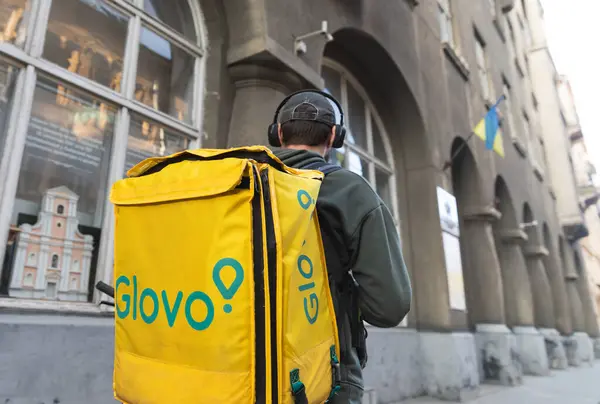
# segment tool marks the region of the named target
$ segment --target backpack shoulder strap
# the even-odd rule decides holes
[[[322,172],[326,176],[334,172],[342,169],[342,167],[338,165],[333,164],[323,161],[318,161],[309,163],[301,167],[301,169],[312,170],[317,170]]]

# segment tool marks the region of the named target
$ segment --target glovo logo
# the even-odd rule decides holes
[[[177,291],[174,296],[168,294],[166,290],[160,291],[160,296],[154,288],[145,288],[138,294],[138,277],[134,274],[131,280],[126,275],[121,275],[116,281],[115,285],[117,300],[116,309],[119,319],[126,319],[131,315],[132,320],[137,320],[139,310],[139,317],[147,324],[153,324],[160,315],[166,316],[169,327],[173,327],[178,317],[183,302],[185,320],[190,327],[197,331],[203,331],[210,327],[214,319],[215,309],[214,304],[209,295],[202,291],[194,291],[185,297],[183,291]],[[232,258],[223,258],[217,262],[213,268],[213,281],[218,291],[225,300],[231,300],[238,291],[244,280],[244,269],[238,261]],[[232,268],[235,272],[235,278],[228,288],[224,283],[220,274],[226,268]],[[204,319],[194,318],[192,314],[192,304],[203,304],[206,308],[206,314]],[[223,312],[230,314],[233,309],[230,303],[226,303],[223,307]],[[119,306],[119,297],[123,304]]]
[[[313,292],[307,293],[315,288],[315,283],[313,280],[314,267],[311,258],[304,254],[300,254],[297,260],[297,269],[302,277],[304,278],[303,284],[298,287],[299,291],[304,294],[303,301],[304,313],[309,324],[313,324],[317,321],[319,310],[319,302],[317,294]],[[306,190],[299,190],[297,194],[297,199],[300,206],[303,210],[308,210],[311,205],[315,205],[316,202]],[[304,240],[303,246],[307,243]]]

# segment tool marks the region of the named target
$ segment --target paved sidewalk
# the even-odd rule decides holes
[[[479,397],[467,402],[473,404],[600,404],[600,361],[596,361],[595,366],[584,365],[579,368],[570,368],[564,371],[553,371],[549,377],[525,377],[523,385],[514,388],[489,385],[482,385]],[[447,402],[425,398],[420,398],[401,402],[397,404],[438,404]]]

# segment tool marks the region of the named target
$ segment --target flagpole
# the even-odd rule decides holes
[[[442,171],[446,171],[449,167],[451,167],[454,160],[467,144],[476,132],[472,131],[462,144],[460,146],[451,157],[450,160],[446,161],[442,169]],[[496,102],[490,109],[490,110],[496,108],[499,104],[500,102],[504,100],[505,96],[503,93]]]
[[[473,136],[476,133],[472,132],[471,132],[467,138],[465,140],[459,147],[451,157],[450,160],[446,161],[442,169],[442,171],[446,171],[449,167],[451,167],[454,160],[459,154],[467,145],[467,144]]]

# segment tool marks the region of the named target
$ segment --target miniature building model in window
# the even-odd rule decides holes
[[[17,243],[17,250],[9,293],[11,296],[26,298],[40,298],[69,301],[88,301],[88,285],[93,246],[93,236],[81,234],[78,230],[77,207],[79,196],[63,186],[47,191],[43,198],[41,211],[37,223],[32,226],[28,224],[21,225]]]

